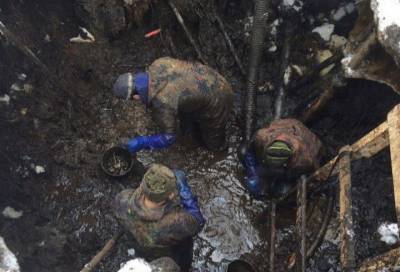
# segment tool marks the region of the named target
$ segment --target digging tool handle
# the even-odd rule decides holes
[[[91,272],[95,267],[105,256],[113,247],[118,239],[122,236],[123,232],[124,231],[117,231],[119,232],[115,233],[111,239],[107,241],[107,242],[101,250],[92,258],[90,262],[86,264],[80,272]]]

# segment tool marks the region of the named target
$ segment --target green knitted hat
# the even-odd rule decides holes
[[[174,192],[176,189],[176,178],[173,172],[167,167],[163,165],[159,164],[153,164],[147,171],[144,176],[142,182],[142,187],[144,195],[150,200],[158,203],[167,200],[170,193]]]
[[[293,154],[293,150],[292,149],[286,142],[280,141],[275,141],[270,145],[265,148],[263,162],[272,166],[280,167],[286,165]]]

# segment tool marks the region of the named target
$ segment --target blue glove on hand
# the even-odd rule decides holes
[[[197,197],[193,195],[189,183],[188,185],[186,174],[181,170],[174,170],[174,172],[176,179],[177,188],[180,196],[181,202],[181,204],[185,210],[193,216],[199,224],[201,229],[205,225],[205,220],[199,208],[198,204]]]
[[[249,191],[251,195],[257,199],[259,199],[262,197],[261,190],[262,192],[260,176],[258,176],[257,169],[257,161],[254,153],[248,150],[246,150],[243,160],[244,166],[246,170],[246,175],[245,180],[246,186]]]
[[[250,193],[254,198],[259,199],[262,197],[261,190],[262,190],[261,185],[260,179],[259,177],[255,175],[256,176],[246,177],[246,186]]]
[[[164,134],[153,135],[145,136],[141,136],[130,139],[126,145],[125,146],[131,153],[135,153],[143,149],[158,149],[165,148],[170,146],[176,142],[176,137],[174,134],[166,133]]]

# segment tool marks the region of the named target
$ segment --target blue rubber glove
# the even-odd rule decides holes
[[[141,150],[146,149],[158,149],[165,148],[170,146],[176,142],[176,136],[173,134],[167,133],[162,134],[153,135],[145,136],[141,136],[130,139],[126,145],[126,147],[131,153],[135,153]]]
[[[174,173],[176,177],[177,188],[180,196],[181,202],[181,204],[185,210],[193,216],[196,220],[200,226],[201,229],[204,226],[205,222],[205,220],[199,208],[198,203],[197,197],[193,195],[189,183],[188,185],[186,174],[181,170],[174,170]]]
[[[244,156],[244,164],[246,171],[246,175],[245,180],[246,186],[249,191],[256,199],[260,198],[262,194],[261,193],[262,188],[261,187],[261,181],[259,176],[257,172],[257,161],[254,153],[249,151],[247,151]]]

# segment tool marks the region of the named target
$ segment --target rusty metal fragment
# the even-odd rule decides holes
[[[340,249],[341,271],[346,272],[355,271],[356,264],[355,261],[355,242],[354,238],[355,234],[353,225],[352,210],[351,183],[351,146],[346,146],[341,149],[340,154],[341,152],[342,156],[339,162],[340,197],[340,211],[339,215],[340,225],[340,232],[341,242]]]

